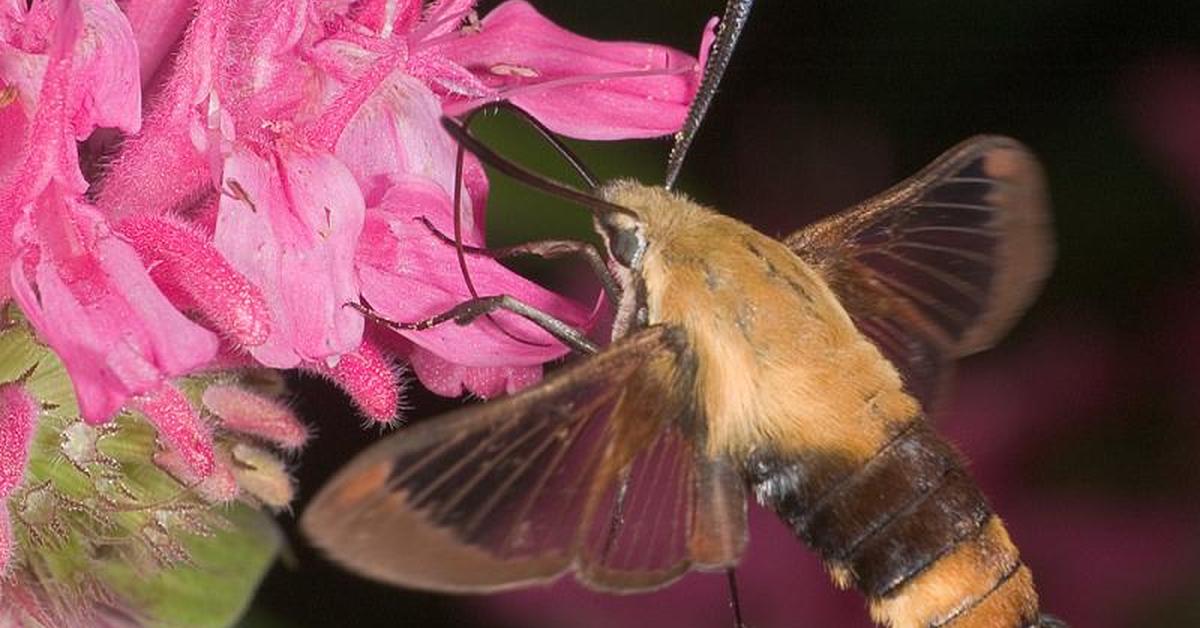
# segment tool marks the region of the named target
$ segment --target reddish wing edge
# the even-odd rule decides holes
[[[907,388],[929,409],[948,380],[953,360],[988,348],[1007,332],[1036,296],[1052,266],[1054,252],[1048,200],[1042,170],[1029,150],[1014,139],[979,135],[952,148],[919,173],[874,198],[792,234],[784,243],[821,272],[857,325],[899,369]]]
[[[397,432],[369,448],[338,473],[320,492],[302,517],[301,526],[310,540],[336,561],[361,574],[399,586],[460,593],[500,591],[550,581],[569,571],[590,588],[621,592],[663,587],[691,568],[719,568],[735,563],[745,542],[745,499],[740,479],[720,461],[700,459],[685,423],[675,420],[662,401],[678,399],[680,370],[661,367],[676,362],[680,334],[667,327],[653,327],[631,334],[595,356],[550,375],[542,384],[512,397],[472,407]],[[623,495],[620,517],[614,517],[618,493]],[[653,394],[659,406],[635,397]]]

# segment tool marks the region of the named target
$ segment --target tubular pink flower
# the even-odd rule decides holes
[[[74,140],[86,138],[98,125],[113,125],[135,132],[140,124],[140,93],[137,89],[136,67],[128,67],[136,54],[127,25],[112,3],[98,0],[89,2],[39,3],[27,13],[14,4],[6,4],[0,17],[10,29],[0,34],[0,82],[15,92],[0,135],[22,149],[0,155],[0,239],[0,271],[5,271],[13,260],[13,229],[51,182],[56,180],[55,193],[71,197],[87,189],[80,169]],[[0,299],[8,296],[7,285],[0,293]],[[114,94],[111,89],[124,90],[123,94]]]
[[[310,370],[328,377],[348,394],[360,411],[372,422],[389,424],[397,419],[402,402],[403,384],[396,369],[385,355],[369,341],[365,341],[355,352],[344,354],[335,367],[312,364]]]
[[[173,303],[182,308],[198,310],[218,330],[240,345],[250,347],[262,344],[268,338],[270,317],[267,304],[260,289],[233,268],[195,227],[167,216],[133,216],[121,222],[117,228],[136,250],[156,283]]]
[[[29,456],[29,447],[35,430],[39,407],[35,399],[27,393],[23,385],[19,383],[0,384],[0,580],[5,575],[12,555],[13,540],[6,502],[9,495],[22,481]]]
[[[6,116],[10,126],[2,132],[18,150],[2,153],[0,189],[0,266],[0,270],[7,270],[14,257],[13,230],[28,208],[55,179],[68,194],[84,192],[86,184],[79,170],[77,151],[73,141],[77,131],[69,123],[75,112],[69,106],[73,50],[83,28],[82,13],[77,5],[70,4],[59,13],[54,13],[56,5],[45,3],[27,15],[13,4],[4,5],[8,19],[21,26],[14,32],[7,32],[0,48],[0,79],[12,93],[9,106],[21,106],[23,115]],[[31,53],[11,45],[9,39],[38,51]],[[0,295],[4,301],[10,296],[6,284]]]
[[[467,69],[488,91],[483,94],[465,94],[445,84],[447,112],[453,115],[473,109],[487,102],[506,98],[533,114],[555,132],[586,139],[611,139],[660,136],[675,132],[682,123],[698,83],[701,68],[694,57],[667,47],[640,43],[599,42],[575,35],[548,21],[524,0],[509,0],[487,15],[477,33],[442,40],[431,47],[460,67]]]
[[[19,483],[24,474],[29,455],[28,448],[33,435],[40,409],[37,402],[19,382],[0,385],[0,501],[8,496]]]
[[[32,538],[31,525],[59,526],[70,541],[53,548],[30,543],[14,548],[6,509],[0,507],[0,575],[16,548],[12,580],[0,579],[0,621],[91,625],[124,611],[78,594],[45,589],[39,560],[63,565],[62,553],[84,571],[105,561],[90,541],[100,531],[130,541],[139,560],[162,553],[172,562],[187,553],[170,538],[144,532],[174,506],[176,486],[163,487],[152,461],[208,503],[245,502],[286,509],[296,490],[287,468],[265,445],[299,448],[308,436],[305,427],[284,404],[235,387],[233,370],[291,366],[323,374],[341,386],[372,422],[395,420],[402,404],[401,359],[410,359],[417,373],[437,393],[491,396],[514,391],[539,379],[543,363],[567,352],[561,344],[523,319],[500,312],[464,327],[453,324],[397,335],[376,324],[365,341],[363,316],[345,304],[367,300],[391,320],[412,321],[444,311],[469,297],[454,249],[417,220],[451,233],[457,147],[441,128],[440,116],[501,98],[513,99],[561,131],[584,137],[639,137],[673,132],[696,83],[697,63],[689,56],[653,46],[596,43],[561,31],[521,2],[504,5],[480,26],[470,0],[0,0],[0,277],[0,304],[13,298],[25,317],[6,339],[56,353],[72,383],[82,419],[62,428],[70,443],[68,458],[98,495],[133,500],[95,520],[56,505],[58,475],[42,463],[46,442],[38,438],[37,464],[26,465],[37,405],[18,427],[5,415],[10,390],[0,385],[0,504],[17,483],[12,503],[47,509],[46,522],[23,515],[11,521],[18,538]],[[509,294],[575,325],[590,324],[587,310],[514,274],[493,260],[473,255],[468,264],[482,294]],[[482,246],[488,181],[479,161],[467,155],[463,173],[462,224],[465,242]],[[138,437],[141,427],[124,419],[98,430],[124,408],[140,415],[158,431],[157,447]],[[99,447],[102,438],[114,445],[128,432],[138,441],[119,464]],[[148,471],[156,489],[145,494],[136,482]],[[203,414],[189,402],[196,393],[208,409]],[[261,438],[264,449],[245,442],[247,435]]]
[[[141,94],[138,67],[138,51],[129,23],[112,0],[79,0],[83,12],[84,28],[82,37],[75,47],[74,69],[72,79],[73,98],[76,102],[72,125],[76,132],[76,139],[81,141],[87,138],[95,128],[114,127],[129,133],[136,133],[141,128]]]
[[[136,133],[141,123],[141,94],[136,61],[137,49],[128,23],[112,0],[79,0],[75,2],[60,1],[56,2],[37,2],[26,11],[22,3],[7,3],[0,10],[0,19],[6,22],[0,29],[0,78],[16,87],[24,109],[28,112],[39,110],[44,74],[51,63],[66,62],[71,67],[72,80],[64,91],[51,97],[63,99],[71,129],[78,140],[86,139],[96,127],[114,127]]]
[[[300,449],[308,439],[308,430],[301,420],[285,405],[273,398],[257,394],[238,386],[229,384],[214,384],[207,387],[202,396],[202,402],[207,409],[218,417],[223,428],[261,438],[288,449]],[[387,384],[391,382],[371,382]]]
[[[112,232],[96,211],[83,203],[65,198],[52,186],[39,201],[29,222],[18,236],[24,244],[23,262],[12,265],[14,296],[35,329],[62,359],[73,381],[83,417],[94,424],[107,421],[129,397],[157,389],[165,379],[188,372],[208,362],[217,352],[217,337],[187,319],[169,303],[151,280],[132,246]]]
[[[350,122],[338,140],[335,153],[350,169],[363,192],[367,206],[375,206],[398,179],[407,175],[417,175],[431,180],[446,190],[453,190],[456,145],[440,128],[441,107],[436,97],[417,79],[397,73],[392,75],[364,105]],[[464,218],[471,219],[469,197],[465,204]]]
[[[512,394],[533,384],[540,380],[542,372],[541,365],[524,367],[502,366],[471,367],[447,361],[431,351],[418,347],[413,350],[409,358],[415,374],[429,390],[443,396],[456,397],[468,392],[484,399],[492,398],[504,394]]]
[[[220,140],[222,132],[232,132],[232,123],[213,95],[214,69],[218,64],[225,47],[223,12],[229,9],[218,1],[199,2],[196,15],[179,47],[169,78],[165,78],[158,95],[147,110],[141,133],[126,140],[120,153],[109,167],[95,194],[98,207],[107,215],[116,218],[136,213],[156,214],[188,208],[213,192],[218,174],[211,171],[214,160],[219,165],[219,144],[213,159],[207,154],[214,138]]]
[[[153,81],[160,71],[161,67],[178,44],[189,22],[194,16],[193,8],[194,0],[120,0],[118,3],[129,23],[135,39],[139,61],[139,69],[142,85],[146,86]]]
[[[154,463],[186,486],[191,488],[208,502],[220,504],[229,503],[238,497],[240,490],[232,468],[232,463],[227,456],[218,450],[214,454],[211,472],[205,477],[199,476],[193,462],[189,462],[178,451],[166,449],[156,453],[153,458]]]
[[[215,465],[212,437],[208,427],[180,391],[167,383],[156,389],[134,398],[131,403],[132,407],[143,414],[157,430],[160,438],[169,451],[179,457],[184,468],[196,478],[202,480],[212,475]]]
[[[271,310],[274,324],[265,343],[249,348],[252,355],[264,365],[280,368],[294,367],[302,361],[317,362],[332,359],[356,348],[361,341],[363,318],[343,304],[358,300],[358,287],[353,273],[354,251],[363,223],[363,198],[349,170],[330,154],[283,139],[259,150],[239,149],[225,162],[225,181],[235,193],[222,195],[213,243],[232,265],[261,288]]]
[[[350,169],[363,192],[368,209],[379,205],[387,191],[398,183],[415,176],[429,180],[450,193],[454,187],[457,146],[440,128],[441,106],[436,96],[420,80],[394,72],[363,105],[349,122],[337,141],[335,153]],[[462,209],[464,231],[474,237],[482,234],[483,214],[488,188],[483,168],[472,155],[466,155]]]
[[[370,244],[359,242],[358,197],[367,208],[363,219],[378,225],[395,217],[378,213],[392,190],[418,177],[434,183],[448,199],[454,183],[454,145],[439,127],[444,105],[452,109],[509,96],[561,131],[584,137],[636,137],[674,132],[694,91],[699,66],[691,56],[653,45],[597,42],[569,34],[518,1],[504,4],[478,26],[461,26],[474,3],[467,0],[435,3],[422,16],[421,2],[379,0],[340,6],[290,2],[203,0],[141,134],[128,142],[99,188],[98,205],[114,215],[192,208],[192,219],[202,219],[206,198],[220,194],[213,238],[216,249],[264,295],[270,315],[268,341],[256,346],[243,340],[258,363],[286,367],[330,361],[359,345],[362,326],[355,313],[340,306],[363,295],[385,315],[403,321],[438,307],[448,308],[467,296],[451,250],[435,239],[418,236],[402,246],[435,246],[428,254],[402,251],[409,258],[388,257],[387,228]],[[454,365],[501,369],[467,387],[486,394],[511,387],[505,368],[523,369],[513,382],[528,380],[541,362],[563,354],[563,347],[523,321],[499,313],[503,331],[487,319],[465,331],[449,326],[427,332],[418,344]],[[575,306],[511,275],[498,264],[479,260],[480,284],[489,293],[511,293],[578,324],[586,321]],[[468,158],[463,211],[468,240],[480,245],[487,185],[478,163]],[[310,197],[292,197],[293,165],[319,178]],[[164,285],[180,307],[197,307],[195,295],[181,299],[162,272]],[[346,251],[357,251],[357,278],[349,272]],[[447,203],[439,201],[439,216],[448,216]],[[152,35],[139,17],[137,32]],[[453,342],[461,330],[470,340]],[[258,315],[241,319],[266,324]]]

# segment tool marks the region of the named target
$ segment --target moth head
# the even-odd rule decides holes
[[[613,210],[602,210],[594,212],[596,229],[604,241],[612,259],[621,266],[634,270],[640,270],[648,247],[648,234],[650,223],[657,219],[676,200],[676,195],[658,186],[649,186],[630,180],[615,180],[607,183],[597,189],[599,196],[611,206]]]
[[[633,270],[640,269],[646,248],[644,224],[632,213],[613,212],[596,214],[595,220],[598,232],[604,241],[612,260],[624,267]]]
[[[712,211],[693,202],[686,196],[659,186],[646,185],[630,180],[615,180],[607,183],[597,189],[600,196],[613,210],[594,210],[596,227],[606,244],[613,260],[627,268],[640,270],[650,244],[654,245],[655,250],[667,245],[682,227],[702,219]]]

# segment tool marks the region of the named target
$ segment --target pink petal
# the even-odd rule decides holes
[[[214,81],[223,101],[231,110],[241,129],[249,130],[262,122],[294,119],[300,108],[317,102],[324,87],[315,67],[305,58],[307,41],[324,33],[323,29],[309,15],[311,0],[241,0],[227,5],[224,23],[227,29],[228,47],[219,54],[220,61]]]
[[[300,449],[308,439],[308,430],[292,410],[278,400],[260,395],[235,385],[214,384],[207,387],[202,396],[202,402],[208,410],[219,417],[223,428],[261,438],[288,449]]]
[[[368,207],[378,205],[389,189],[398,182],[415,176],[431,180],[446,190],[454,190],[457,146],[441,127],[442,109],[435,95],[420,81],[400,73],[394,73],[363,105],[342,132],[337,142],[335,153],[354,174]],[[467,154],[464,172],[463,218],[465,231],[482,231],[483,213],[488,187],[486,176],[477,159]]]
[[[377,34],[382,38],[387,38],[396,33],[405,33],[420,20],[424,4],[419,0],[362,0],[353,4],[350,10],[349,17]]]
[[[82,14],[77,4],[71,4],[60,14],[48,3],[41,3],[27,17],[20,42],[35,49],[36,53],[23,53],[0,40],[0,82],[7,83],[8,97],[16,90],[16,99],[10,106],[22,108],[22,113],[9,115],[3,135],[21,150],[0,151],[9,156],[0,167],[5,176],[0,182],[0,272],[7,271],[14,258],[14,228],[35,201],[53,181],[71,195],[82,193],[88,186],[79,169],[78,156],[67,104],[70,99],[72,66],[71,53],[83,27]],[[6,284],[0,291],[0,300],[6,300],[9,295]],[[46,47],[50,51],[45,55],[40,54]],[[29,31],[38,31],[38,37],[33,36]]]
[[[352,176],[342,163],[327,153],[305,149],[283,139],[262,155],[241,147],[225,162],[226,184],[245,199],[223,194],[213,243],[232,265],[261,289],[271,309],[273,324],[268,341],[249,350],[256,359],[270,367],[291,368],[303,361],[317,362],[355,349],[361,341],[363,321],[361,316],[343,305],[358,300],[358,289],[353,270],[354,250],[363,226],[363,199]]]
[[[414,372],[423,385],[431,391],[442,396],[456,397],[468,392],[484,399],[494,398],[503,394],[513,394],[541,380],[542,366],[490,367],[470,367],[449,362],[424,349],[416,348],[411,352],[410,361]]]
[[[419,27],[420,31],[411,36],[426,38],[438,37],[452,32],[475,6],[477,0],[440,0],[431,9],[425,23]]]
[[[118,228],[121,234],[129,239],[157,284],[173,302],[183,308],[196,308],[219,330],[241,345],[251,347],[265,343],[270,329],[270,313],[262,291],[231,266],[196,228],[165,216],[134,216],[121,222]]]
[[[363,106],[340,136],[334,152],[346,165],[359,183],[368,206],[376,206],[394,183],[406,175],[428,178],[448,191],[453,188],[456,145],[440,126],[441,107],[436,97],[419,80],[397,73],[392,75]]]
[[[74,80],[73,52],[84,28],[84,18],[78,4],[69,2],[58,12],[53,4],[38,4],[16,39],[32,51],[24,50],[7,42],[0,42],[0,80],[16,92],[23,108],[32,121],[19,151],[11,151],[21,155],[6,167],[12,174],[5,180],[0,200],[0,212],[14,211],[38,196],[51,179],[56,179],[76,192],[83,192],[88,185],[79,171],[77,151],[73,140],[78,130],[71,125],[76,112],[73,106]]]
[[[360,411],[373,422],[389,424],[398,419],[402,401],[403,383],[396,369],[386,356],[369,342],[365,341],[356,351],[343,354],[335,366],[331,367],[318,364],[307,366],[312,370],[328,377],[350,396]]]
[[[22,482],[29,456],[29,446],[33,436],[40,410],[38,403],[19,382],[0,385],[0,504]],[[4,560],[0,559],[0,572],[3,571]]]
[[[381,316],[397,322],[414,322],[439,314],[470,298],[458,265],[453,245],[443,242],[416,219],[427,217],[442,233],[453,234],[450,199],[440,187],[426,180],[411,178],[391,188],[380,207],[371,209],[356,262],[364,297]],[[400,332],[415,344],[452,363],[467,366],[536,366],[567,353],[565,346],[525,319],[500,311],[492,316],[504,329],[484,317],[465,327],[450,322],[422,331]],[[494,260],[471,255],[467,261],[472,277],[482,295],[509,294],[576,327],[588,324],[587,311],[569,300],[544,289],[510,271]],[[463,240],[477,244],[479,235],[467,234]]]
[[[444,40],[435,46],[445,57],[470,70],[496,92],[488,99],[505,98],[527,110],[556,132],[585,139],[610,139],[659,136],[673,133],[680,128],[698,84],[700,67],[694,57],[667,47],[634,42],[600,42],[575,35],[551,23],[523,0],[509,0],[485,17],[481,33]],[[447,113],[453,115],[472,109],[489,99],[463,101],[453,96],[446,96]],[[635,72],[648,76],[619,78]]]
[[[70,199],[56,198],[62,191],[55,187],[42,196],[34,220],[37,229],[22,236],[32,256],[32,280],[23,264],[12,265],[12,282],[17,302],[38,332],[63,361],[74,386],[83,417],[93,424],[107,421],[128,397],[157,389],[164,379],[189,372],[209,361],[217,352],[217,338],[180,314],[153,283],[133,248],[113,233],[93,209]]]
[[[143,414],[157,430],[160,438],[167,450],[178,456],[182,462],[182,468],[192,477],[202,480],[211,476],[216,465],[211,433],[185,396],[170,384],[165,384],[154,390],[134,398],[130,406]]]
[[[134,34],[139,60],[140,75],[143,87],[150,82],[168,59],[168,54],[176,48],[180,41],[188,24],[194,16],[193,6],[195,0],[118,0],[118,4],[126,17]]]
[[[141,83],[139,75],[138,53],[131,26],[112,0],[81,0],[85,24],[84,35],[76,46],[73,79],[77,102],[73,118],[77,141],[86,139],[96,127],[117,127],[129,133],[136,133],[141,127]]]
[[[209,152],[218,156],[222,147],[212,145],[223,129],[232,133],[227,112],[219,106],[220,99],[215,97],[213,75],[225,50],[225,22],[229,17],[228,1],[210,0],[199,4],[198,13],[187,33],[171,66],[171,72],[157,97],[151,102],[140,134],[126,140],[119,155],[107,170],[96,194],[97,205],[110,217],[119,217],[134,213],[160,214],[169,210],[187,208],[215,187]]]
[[[17,29],[8,33],[0,33],[7,41],[0,43],[0,78],[17,87],[26,108],[32,111],[40,106],[42,86],[48,64],[65,62],[71,76],[69,87],[60,94],[76,140],[86,139],[96,127],[118,127],[134,133],[140,126],[140,93],[138,80],[137,53],[128,22],[111,0],[83,0],[69,3],[40,3],[27,14],[9,9],[8,18]]]
[[[17,87],[8,83],[4,78],[0,78],[0,145],[8,147],[19,147],[25,143],[30,123],[30,114],[20,98],[20,93]],[[0,151],[0,181],[6,181],[23,162],[21,150],[11,150]],[[1,58],[4,52],[0,52]]]

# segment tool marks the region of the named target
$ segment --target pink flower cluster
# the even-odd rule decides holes
[[[699,80],[697,59],[660,45],[594,42],[558,28],[521,0],[510,0],[479,21],[470,0],[43,0],[1,0],[0,5],[0,301],[15,300],[30,323],[62,360],[72,380],[85,421],[107,423],[123,406],[137,409],[155,425],[167,450],[197,479],[215,470],[211,431],[170,381],[196,371],[255,366],[310,369],[338,381],[371,420],[389,422],[398,411],[398,380],[390,357],[406,359],[426,386],[441,394],[497,395],[538,379],[541,365],[566,349],[528,322],[504,314],[463,328],[452,325],[397,336],[366,329],[362,315],[344,305],[365,298],[383,317],[411,322],[442,312],[469,297],[452,249],[418,221],[422,217],[446,232],[452,230],[456,148],[438,120],[502,99],[518,104],[558,132],[582,138],[609,139],[666,135],[679,128]],[[484,259],[471,259],[474,280],[490,294],[510,293],[573,324],[586,323],[587,310]],[[468,159],[464,180],[464,241],[482,245],[487,181],[478,163]],[[0,411],[0,490],[23,466],[29,430],[14,424]]]

